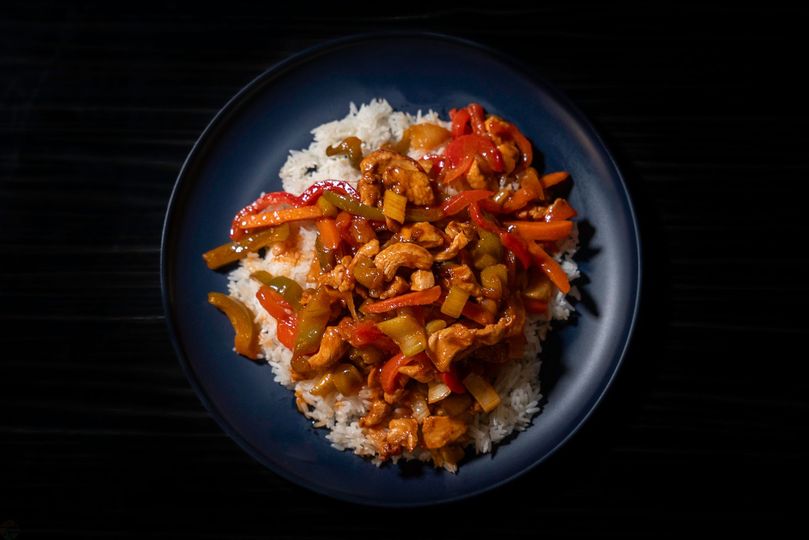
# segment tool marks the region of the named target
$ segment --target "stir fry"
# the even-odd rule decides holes
[[[315,396],[362,396],[367,411],[358,422],[382,459],[427,449],[437,466],[459,462],[469,441],[467,430],[476,416],[493,412],[502,401],[493,384],[503,366],[523,357],[527,317],[545,315],[553,295],[570,291],[569,279],[554,256],[573,231],[576,210],[556,191],[569,175],[563,171],[541,174],[533,165],[533,146],[515,125],[473,104],[450,111],[450,130],[430,122],[409,126],[401,140],[363,154],[361,140],[352,136],[326,150],[331,155],[345,155],[362,174],[356,186],[344,181],[318,181],[300,195],[278,192],[265,194],[234,216],[229,242],[202,255],[211,270],[222,267],[258,251],[286,242],[301,223],[313,224],[318,233],[306,286],[286,276],[257,271],[251,275],[260,285],[256,296],[262,308],[277,321],[276,340],[291,351],[291,370],[296,381],[312,381],[308,391]],[[255,313],[234,297],[212,291],[208,300],[228,316],[236,332],[234,347],[239,354],[255,360],[261,359]],[[420,158],[407,157],[415,149]],[[307,406],[299,397],[299,409]]]

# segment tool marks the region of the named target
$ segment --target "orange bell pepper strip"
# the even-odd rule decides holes
[[[341,240],[341,235],[334,219],[328,218],[321,218],[316,221],[316,225],[319,233],[320,242],[325,249],[333,251],[339,247]]]
[[[541,178],[541,182],[544,188],[548,188],[560,183],[566,180],[570,177],[569,173],[565,171],[561,171],[559,172],[555,172],[543,175]]]
[[[437,285],[426,290],[408,293],[370,304],[366,304],[359,309],[363,312],[376,314],[388,312],[401,307],[410,306],[428,305],[437,301],[441,295],[441,287]]]
[[[553,241],[560,240],[568,237],[572,230],[573,222],[569,221],[536,222],[528,221],[512,221],[504,223],[506,226],[513,227],[525,240]]]
[[[493,192],[486,190],[465,190],[451,197],[442,203],[441,209],[444,217],[455,215],[467,207],[470,203],[479,201],[487,198],[494,194]]]
[[[528,249],[537,264],[560,291],[566,294],[570,291],[570,285],[567,276],[557,261],[549,255],[545,251],[537,242],[531,241],[527,243]]]
[[[545,215],[545,221],[551,222],[552,221],[558,221],[570,219],[576,216],[577,214],[576,210],[563,198],[557,198],[547,209]]]
[[[316,219],[322,217],[322,210],[317,206],[305,206],[303,207],[269,211],[244,217],[238,225],[241,230],[246,230],[271,226],[276,226],[287,222]]]

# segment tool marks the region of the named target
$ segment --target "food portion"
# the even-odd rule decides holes
[[[212,291],[208,301],[223,312],[234,326],[234,351],[252,360],[270,362],[277,381],[293,389],[298,410],[328,430],[333,445],[382,462],[403,458],[424,460],[453,471],[469,447],[483,453],[514,431],[524,429],[539,410],[539,347],[552,319],[566,319],[572,308],[565,298],[578,272],[572,258],[576,245],[575,210],[561,195],[569,175],[563,171],[541,172],[535,167],[533,147],[514,121],[486,113],[478,103],[451,110],[448,123],[433,113],[415,116],[394,112],[385,101],[374,101],[341,120],[314,129],[315,140],[308,150],[293,152],[281,172],[286,191],[264,194],[236,214],[230,227],[230,241],[202,255],[210,269],[239,265],[229,273],[229,295]]]

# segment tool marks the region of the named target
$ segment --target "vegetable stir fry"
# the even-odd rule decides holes
[[[318,181],[300,195],[281,192],[266,194],[240,211],[233,219],[229,242],[202,255],[209,268],[216,269],[288,239],[298,225],[309,222],[318,231],[312,267],[305,287],[288,277],[262,271],[251,274],[260,285],[256,296],[260,304],[277,322],[277,341],[292,351],[291,370],[295,379],[311,381],[311,395],[362,395],[367,412],[358,422],[382,459],[426,449],[437,466],[459,462],[469,441],[467,431],[476,416],[494,411],[502,402],[494,384],[501,367],[524,356],[526,317],[545,314],[553,295],[570,291],[569,280],[554,255],[574,231],[575,209],[556,192],[569,176],[565,171],[542,174],[533,166],[533,147],[516,125],[486,112],[475,103],[450,111],[451,129],[428,122],[409,126],[401,140],[363,154],[362,141],[354,136],[328,148],[328,155],[344,155],[362,174],[356,186],[344,181]],[[255,316],[239,299],[211,292],[208,300],[227,315],[235,329],[235,351],[254,360],[259,357]],[[419,150],[419,160],[407,156],[410,150]]]

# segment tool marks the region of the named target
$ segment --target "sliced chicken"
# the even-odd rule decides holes
[[[318,370],[331,366],[344,356],[348,350],[348,344],[343,340],[337,327],[331,326],[326,328],[322,338],[318,352],[311,356],[308,360],[309,364],[313,369]]]
[[[424,247],[411,243],[395,243],[381,251],[374,259],[374,263],[383,273],[387,281],[392,280],[398,269],[402,266],[406,267],[426,270],[431,268],[433,261],[433,257]]]
[[[418,222],[420,223],[410,224],[402,227],[398,235],[401,242],[412,242],[429,249],[441,247],[444,245],[444,238],[439,229],[427,222]]]
[[[422,291],[431,288],[435,285],[435,276],[431,271],[425,270],[416,270],[411,275],[411,283],[410,288],[414,291]]]
[[[375,185],[380,177],[385,188],[407,197],[408,201],[417,205],[432,205],[435,201],[435,195],[429,178],[417,162],[407,157],[388,150],[379,150],[370,154],[361,161],[360,168],[362,175],[360,187]]]
[[[467,432],[467,424],[462,420],[446,416],[429,416],[424,419],[422,426],[422,432],[425,444],[428,449],[436,449],[458,440],[462,436]]]

